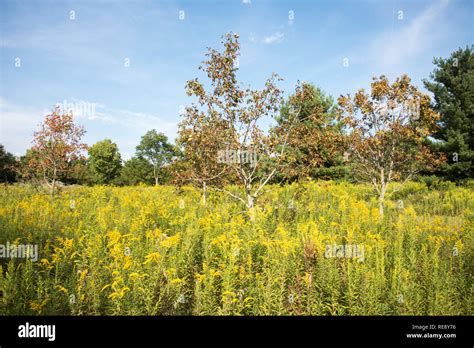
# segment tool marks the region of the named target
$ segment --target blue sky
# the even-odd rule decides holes
[[[186,96],[184,88],[186,80],[202,76],[197,69],[208,47],[220,48],[220,35],[231,31],[240,35],[241,49],[239,80],[256,88],[260,87],[274,71],[284,79],[280,85],[287,95],[293,91],[297,80],[312,82],[336,98],[341,94],[352,93],[362,87],[367,88],[373,76],[384,74],[393,79],[403,73],[409,74],[415,84],[422,87],[422,81],[433,70],[432,57],[447,57],[454,50],[474,43],[474,1],[450,0],[358,0],[334,1],[310,0],[266,1],[262,0],[140,1],[52,1],[26,1],[0,0],[1,48],[0,74],[0,142],[11,152],[21,156],[31,145],[32,134],[47,112],[59,102],[74,107],[77,122],[87,129],[85,140],[89,145],[108,137],[118,144],[124,159],[132,156],[141,136],[153,127],[174,139],[182,108],[194,101]]]

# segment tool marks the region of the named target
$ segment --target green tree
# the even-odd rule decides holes
[[[15,171],[16,163],[15,157],[9,152],[5,151],[4,146],[0,144],[0,182],[10,183],[16,181],[16,175]]]
[[[67,177],[60,179],[68,184],[72,184],[83,185],[91,183],[90,172],[88,168],[87,161],[86,159],[75,160],[72,165],[71,169]]]
[[[32,147],[26,150],[26,154],[21,156],[18,162],[18,168],[17,172],[20,182],[29,182],[38,185],[41,180],[39,173],[32,168],[31,168],[29,164],[31,161],[36,159],[37,155],[36,151]]]
[[[172,145],[168,143],[168,139],[163,133],[159,133],[154,129],[149,131],[141,138],[141,142],[136,148],[137,157],[147,159],[153,165],[153,174],[155,182],[155,186],[159,184],[160,170],[164,166],[170,163],[171,160],[174,155],[174,150]]]
[[[111,184],[119,176],[121,168],[121,157],[117,145],[109,139],[105,139],[94,144],[89,150],[89,162],[88,164],[91,175],[92,182],[98,184]]]
[[[125,162],[121,171],[120,180],[121,185],[136,185],[141,183],[148,184],[152,184],[155,182],[154,177],[154,169],[152,165],[144,158],[133,157]]]
[[[433,107],[441,116],[439,123],[439,129],[433,136],[437,141],[432,146],[446,155],[448,162],[441,167],[440,173],[448,179],[453,180],[472,178],[474,173],[474,57],[473,46],[454,51],[448,59],[434,58],[435,69],[430,75],[430,80],[423,81],[426,88],[434,94],[434,100]]]
[[[342,159],[343,123],[338,120],[338,110],[333,98],[327,95],[320,89],[309,83],[298,83],[295,91],[283,104],[280,110],[280,114],[277,120],[278,124],[273,131],[285,134],[292,126],[292,135],[288,141],[288,150],[285,154],[289,157],[288,165],[284,167],[279,177],[287,182],[307,177],[318,177],[327,178],[338,177],[344,170]],[[291,123],[291,113],[296,113],[297,122]]]

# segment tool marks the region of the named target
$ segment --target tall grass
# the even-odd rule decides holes
[[[450,187],[443,191],[429,190],[423,184],[409,183],[400,188],[388,203],[383,219],[378,212],[377,203],[368,186],[328,182],[310,183],[270,187],[251,214],[224,193],[211,193],[206,205],[201,204],[200,193],[192,188],[176,189],[172,187],[77,187],[65,189],[54,199],[29,187],[9,186],[0,188],[0,243],[35,244],[39,245],[39,259],[35,262],[29,259],[1,259],[0,287],[4,291],[0,301],[0,313],[8,315],[61,314],[86,315],[473,315],[473,242],[474,193],[468,188]],[[363,258],[330,256],[327,251],[331,245],[356,245],[363,248]]]

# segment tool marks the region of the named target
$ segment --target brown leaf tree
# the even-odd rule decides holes
[[[192,151],[196,154],[207,152],[205,157],[196,156],[192,165],[200,168],[201,178],[213,178],[217,175],[234,175],[244,192],[236,193],[221,189],[250,208],[254,207],[255,201],[262,193],[264,188],[280,168],[289,133],[281,138],[264,132],[259,123],[263,118],[276,118],[281,102],[281,90],[276,87],[276,82],[280,80],[274,73],[266,82],[262,90],[255,90],[241,87],[237,82],[236,73],[238,69],[237,59],[240,53],[240,46],[237,34],[226,34],[222,41],[224,48],[222,52],[209,48],[206,59],[199,68],[206,73],[210,81],[208,92],[197,78],[186,83],[187,95],[197,97],[198,103],[186,109],[185,119],[181,125],[181,138],[188,139],[188,144],[193,144],[187,151]],[[194,144],[191,139],[195,136],[201,139]]]
[[[179,155],[176,161],[171,165],[174,178],[174,183],[179,185],[188,184],[199,187],[202,191],[202,202],[206,205],[207,192],[209,187],[213,187],[220,188],[224,185],[231,182],[229,172],[225,166],[218,161],[218,154],[222,145],[225,140],[225,134],[224,123],[213,115],[208,115],[204,112],[198,110],[195,106],[186,108],[186,118],[179,124],[178,135],[176,141],[176,145],[179,150]]]
[[[40,125],[40,129],[34,133],[34,137],[32,151],[33,155],[28,162],[29,167],[35,172],[39,174],[44,182],[50,189],[51,196],[54,195],[57,183],[59,177],[68,173],[75,161],[84,158],[83,152],[88,149],[86,144],[81,143],[81,139],[85,132],[83,127],[74,124],[72,113],[65,113],[61,112],[60,108],[56,107],[51,114],[45,116],[44,122]]]
[[[405,182],[421,170],[432,170],[441,163],[444,159],[430,151],[426,142],[427,138],[435,132],[439,115],[431,109],[429,96],[420,92],[412,83],[408,75],[403,75],[391,84],[385,75],[374,79],[371,85],[371,94],[366,93],[363,89],[358,91],[352,99],[349,95],[340,97],[338,101],[350,132],[348,139],[350,159],[355,179],[371,182],[378,195],[380,215],[384,214],[384,200],[394,192],[388,192],[389,184],[393,181]]]

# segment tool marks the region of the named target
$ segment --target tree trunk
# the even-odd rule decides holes
[[[387,185],[385,184],[384,183],[381,187],[381,189],[379,197],[379,211],[381,216],[385,215],[384,214],[384,202]]]
[[[50,195],[52,199],[54,196],[56,183],[56,179],[53,179],[51,184],[51,188]]]
[[[247,201],[248,199],[247,207],[250,220],[253,223],[255,220],[254,198],[252,195],[248,194],[247,195]]]
[[[158,186],[158,177],[157,170],[156,166],[152,167],[154,168],[154,174],[155,182],[155,186]]]
[[[54,167],[53,172],[53,176],[51,186],[51,190],[50,195],[52,199],[54,196],[56,183],[56,179],[57,171],[56,167]]]
[[[202,190],[203,190],[202,199],[202,204],[205,205],[206,205],[206,200],[207,196],[206,198],[207,192],[207,185],[205,181],[203,181],[203,185]]]
[[[248,197],[248,200],[247,207],[250,209],[254,207],[254,197],[250,195],[246,196]]]
[[[250,209],[254,207],[254,198],[251,193],[251,187],[249,183],[248,182],[245,186],[246,193],[247,199],[247,208]]]

